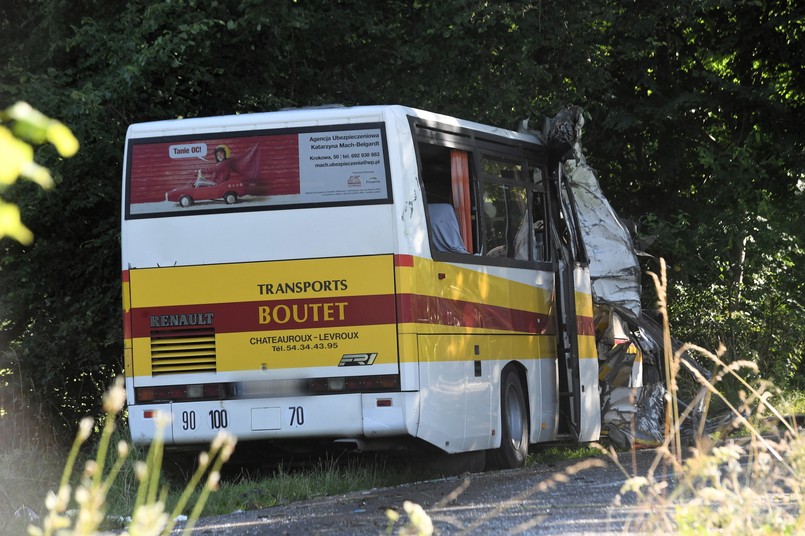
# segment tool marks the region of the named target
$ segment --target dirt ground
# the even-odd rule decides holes
[[[403,507],[406,500],[420,505],[428,515],[436,534],[622,534],[632,532],[631,524],[637,512],[628,499],[621,505],[615,504],[626,475],[611,461],[605,458],[595,458],[581,462],[562,462],[515,470],[474,473],[380,489],[374,489],[200,520],[191,533],[195,535],[233,534],[238,536],[272,534],[281,535],[366,535],[395,534],[410,522]],[[623,455],[621,463],[631,469],[634,463],[641,474],[657,453],[652,450],[638,451],[634,459],[628,454]],[[387,514],[388,509],[400,513],[400,520],[393,525]],[[576,471],[578,463],[590,466]]]

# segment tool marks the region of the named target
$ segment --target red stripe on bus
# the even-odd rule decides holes
[[[124,340],[130,340],[132,335],[131,330],[131,316],[129,311],[124,311],[123,316],[123,336]]]
[[[131,312],[132,336],[137,337],[148,337],[155,330],[180,330],[184,328],[200,329],[213,328],[215,333],[227,333],[358,326],[392,324],[396,323],[394,295],[355,296],[308,299],[288,299],[267,301],[133,308]]]
[[[129,270],[126,270],[122,271],[122,281],[123,283],[127,283],[130,282],[130,274]]]
[[[414,267],[414,255],[394,254],[394,262],[396,267]]]
[[[577,316],[577,327],[579,335],[590,336],[595,336],[595,325],[593,317],[583,316]]]
[[[472,302],[446,299],[437,297],[401,293],[398,297],[398,315],[400,323],[419,323],[457,327],[494,329],[528,333],[555,334],[555,325],[552,315]]]
[[[486,304],[413,294],[400,294],[398,298],[395,317],[394,295],[354,296],[324,299],[275,300],[268,302],[250,302],[142,308],[136,308],[124,316],[124,331],[131,325],[131,332],[125,335],[136,337],[148,337],[155,330],[211,327],[217,333],[227,333],[391,324],[398,322],[499,330],[550,335],[556,333],[553,315]],[[578,335],[589,336],[596,334],[592,317],[577,317]]]

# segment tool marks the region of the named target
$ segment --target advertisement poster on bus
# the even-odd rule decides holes
[[[129,147],[127,178],[126,217],[144,217],[158,215],[170,215],[238,209],[265,208],[284,206],[384,202],[389,196],[385,134],[381,123],[312,131],[253,131],[236,135],[211,135],[132,140]]]

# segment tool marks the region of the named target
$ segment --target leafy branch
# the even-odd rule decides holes
[[[34,162],[34,149],[32,145],[40,145],[47,142],[52,143],[62,157],[71,157],[78,151],[79,143],[68,127],[56,120],[49,118],[24,102],[18,102],[0,112],[0,160],[3,164],[0,168],[0,194],[20,177],[33,181],[43,188],[51,188],[54,182],[48,169]],[[24,244],[30,244],[33,240],[33,233],[22,223],[19,209],[17,205],[0,197],[0,238],[8,236]]]

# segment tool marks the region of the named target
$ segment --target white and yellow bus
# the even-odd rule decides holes
[[[571,435],[580,441],[597,440],[601,428],[598,374],[589,273],[574,214],[573,197],[539,137],[400,106],[320,108],[134,124],[128,129],[123,175],[122,248],[126,388],[131,432],[135,442],[147,443],[154,438],[158,413],[171,415],[166,444],[179,447],[204,444],[223,429],[243,440],[269,440],[287,446],[347,441],[367,450],[412,443],[429,444],[447,453],[487,451],[494,467],[514,467],[523,464],[529,445]]]

